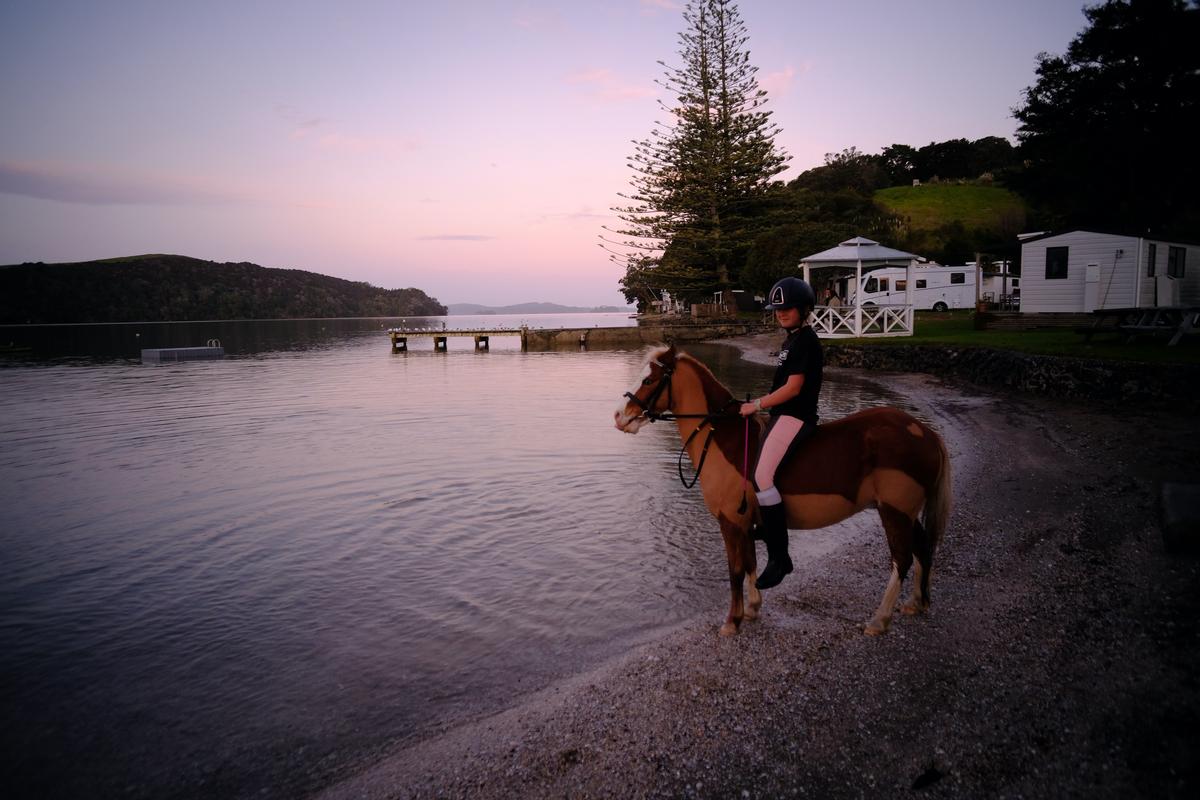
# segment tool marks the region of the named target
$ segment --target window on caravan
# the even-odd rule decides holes
[[[1068,275],[1068,247],[1049,247],[1046,251],[1046,268],[1045,277],[1047,280],[1056,279],[1066,279]]]
[[[889,288],[889,278],[879,278],[879,291],[887,292]]]
[[[1175,278],[1183,278],[1185,273],[1185,266],[1186,252],[1185,248],[1179,247],[1168,247],[1167,272],[1168,276]]]
[[[906,291],[907,285],[907,281],[903,279],[897,279],[896,284],[896,291]]]
[[[926,288],[927,284],[926,279],[916,279],[916,289],[922,289]]]
[[[865,293],[875,293],[878,289],[878,284],[876,278],[870,278],[866,283],[864,289]]]
[[[953,286],[953,284],[965,284],[965,273],[951,273],[950,278],[950,282]]]
[[[1155,277],[1156,273],[1156,244],[1151,242],[1148,246],[1148,254],[1147,277]]]

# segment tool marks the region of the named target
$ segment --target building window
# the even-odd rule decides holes
[[[1167,272],[1168,276],[1175,278],[1183,278],[1185,273],[1186,249],[1181,247],[1168,247]]]
[[[1046,249],[1046,264],[1045,279],[1049,280],[1056,279],[1066,279],[1068,275],[1068,247],[1050,247]]]
[[[965,284],[965,273],[951,273],[950,278],[950,282],[953,286],[953,284]]]
[[[916,279],[916,289],[925,289],[927,285],[926,279]]]
[[[1148,254],[1147,277],[1155,277],[1156,273],[1156,244],[1150,243],[1148,246]]]

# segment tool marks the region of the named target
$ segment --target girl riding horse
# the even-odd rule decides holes
[[[912,595],[901,611],[914,615],[928,609],[933,558],[950,514],[950,459],[941,437],[930,427],[896,408],[875,408],[822,425],[808,438],[797,457],[786,462],[775,477],[787,529],[824,528],[870,507],[879,510],[893,565],[879,608],[866,624],[866,634],[886,632],[904,579],[914,569]],[[700,469],[699,480],[707,508],[718,519],[726,548],[731,591],[730,609],[720,634],[734,635],[744,618],[756,619],[762,598],[755,586],[756,560],[750,531],[758,502],[747,502],[744,486],[749,473],[746,452],[759,441],[760,426],[727,411],[738,402],[701,362],[668,346],[651,352],[641,382],[630,390],[614,415],[615,427],[630,434],[656,419],[674,419],[693,465]],[[750,577],[749,603],[744,600],[743,583]]]
[[[773,310],[777,321],[788,334],[778,353],[778,364],[770,393],[752,402],[743,403],[739,412],[745,416],[768,410],[770,419],[760,445],[753,476],[762,524],[761,536],[768,550],[768,563],[754,585],[761,590],[776,586],[794,569],[788,553],[788,532],[782,498],[774,483],[777,471],[816,430],[818,420],[817,403],[823,377],[823,353],[819,339],[808,322],[815,303],[815,293],[806,281],[793,277],[786,277],[773,285],[766,310]]]

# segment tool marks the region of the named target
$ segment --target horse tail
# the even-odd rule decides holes
[[[940,462],[938,474],[931,488],[927,495],[922,517],[922,525],[928,533],[931,539],[932,549],[935,549],[940,542],[948,522],[951,510],[951,468],[949,455],[944,441],[941,436],[933,432],[939,448]]]

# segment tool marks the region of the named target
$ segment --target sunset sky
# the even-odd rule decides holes
[[[416,286],[445,303],[504,304],[537,300],[576,305],[623,304],[616,284],[624,269],[608,260],[597,239],[631,177],[625,158],[661,117],[660,60],[676,66],[682,3],[665,0],[611,0],[607,2],[288,2],[59,1],[9,0],[0,10],[0,264],[86,260],[144,253],[168,253],[309,270],[392,288]],[[1085,23],[1081,0],[746,0],[740,4],[753,59],[782,133],[776,143],[793,156],[786,180],[848,146],[873,154],[890,144],[1015,135],[1011,110],[1033,82],[1038,52],[1061,53]]]

